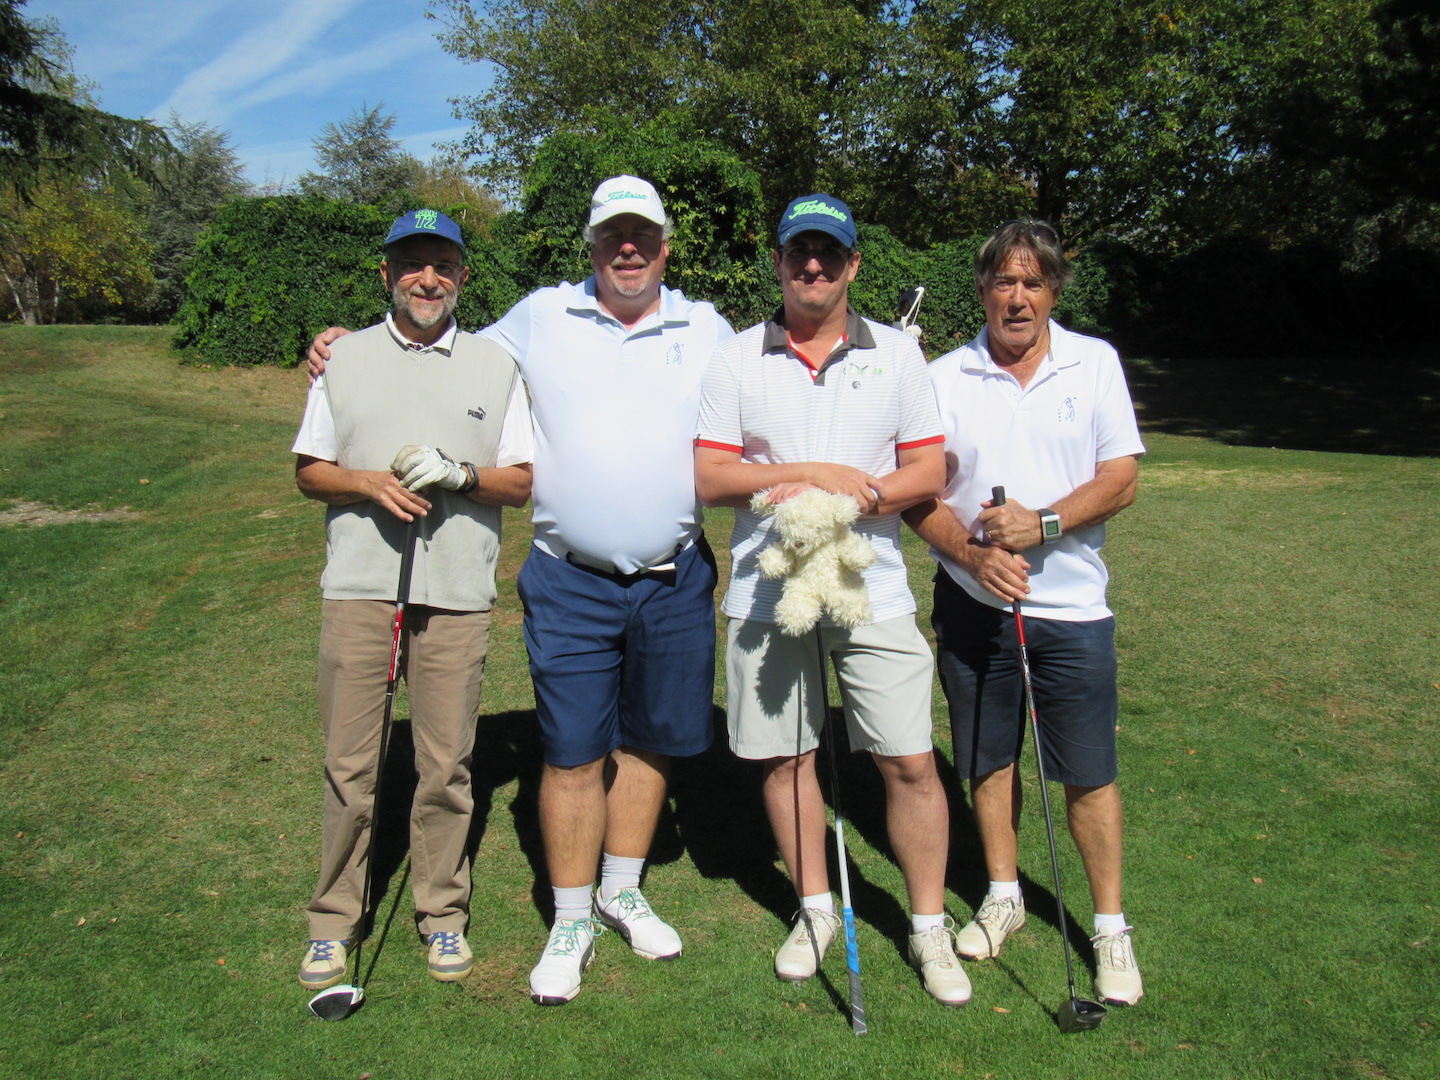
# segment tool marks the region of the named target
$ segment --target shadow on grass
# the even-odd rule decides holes
[[[1358,357],[1317,357],[1306,359],[1165,359],[1126,361],[1125,369],[1142,430],[1215,439],[1228,445],[1411,456],[1440,456],[1440,363],[1391,365]]]

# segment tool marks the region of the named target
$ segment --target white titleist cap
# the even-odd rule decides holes
[[[647,181],[630,175],[622,175],[605,180],[599,185],[592,196],[589,224],[592,228],[611,218],[621,214],[635,214],[662,226],[666,223],[665,210],[656,189]]]

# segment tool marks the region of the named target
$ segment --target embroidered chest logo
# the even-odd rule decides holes
[[[1057,421],[1064,423],[1073,423],[1076,419],[1076,399],[1073,397],[1067,397],[1060,404],[1057,410]]]
[[[864,379],[878,377],[884,375],[884,368],[878,365],[869,365],[853,361],[845,363],[841,369],[842,376],[851,380],[850,384],[852,389],[861,389]]]
[[[467,415],[479,420],[483,421],[487,415],[483,408],[472,408],[467,410]]]
[[[679,365],[683,363],[683,346],[678,342],[674,342],[669,347],[665,355],[665,361],[666,365]]]

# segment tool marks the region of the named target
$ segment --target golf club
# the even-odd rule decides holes
[[[904,291],[900,296],[897,328],[917,338],[921,335],[917,323],[919,310],[925,291],[924,286],[916,286]]]
[[[823,644],[822,629],[818,624],[815,629],[819,662],[820,690],[822,701],[822,721],[825,733],[834,815],[848,974],[850,1019],[853,1032],[857,1035],[866,1034],[868,1029],[865,1016],[858,950],[848,876],[847,854],[833,731],[829,722],[828,665]]]
[[[1069,993],[1069,1000],[1060,1006],[1056,1014],[1057,1024],[1062,1033],[1071,1033],[1094,1029],[1105,1017],[1107,1009],[1098,1002],[1078,998],[1075,982],[1067,925],[1067,914],[1062,891],[1060,870],[1042,751],[1026,640],[1020,603],[1017,599],[1011,605],[1016,627],[1026,710],[1028,714],[1037,761],[1037,767],[1059,918],[1059,925],[1064,951]],[[993,506],[1005,505],[1005,492],[1002,485],[992,488]]]
[[[356,945],[354,953],[354,984],[338,984],[321,991],[308,1002],[308,1010],[322,1021],[344,1020],[360,1007],[365,997],[360,973],[365,920],[369,907],[378,832],[377,819],[381,804],[381,788],[393,712],[394,697],[399,675],[398,662],[405,612],[409,597],[411,573],[419,519],[413,515],[406,528],[403,540],[386,691],[378,753],[359,923],[356,928]]]

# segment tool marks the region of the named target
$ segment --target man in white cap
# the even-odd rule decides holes
[[[670,757],[702,753],[710,744],[714,664],[714,559],[704,539],[690,460],[703,372],[714,346],[733,332],[714,308],[661,285],[672,225],[652,184],[624,174],[605,181],[594,192],[586,233],[595,273],[584,282],[537,289],[481,334],[513,356],[529,390],[536,441],[533,498],[534,546],[517,579],[545,757],[540,788],[540,820],[556,914],[547,944],[529,979],[533,1000],[559,1006],[575,997],[603,924],[619,931],[637,955],[652,959],[677,959],[683,947],[677,932],[654,913],[638,885],[665,797]]]

